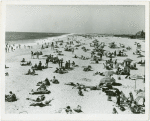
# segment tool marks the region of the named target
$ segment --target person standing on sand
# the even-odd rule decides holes
[[[67,70],[68,68],[68,62],[66,60],[65,67]]]
[[[70,70],[70,60],[68,60],[68,67]]]
[[[5,50],[7,54],[7,47],[5,47]]]
[[[39,52],[37,50],[36,56],[37,54],[37,59],[39,59]]]
[[[51,50],[54,50],[54,43],[52,42],[51,46]]]
[[[32,50],[31,53],[31,59],[34,58],[34,55]]]
[[[74,48],[72,48],[72,54],[74,54]]]
[[[61,58],[60,63],[61,69],[63,65],[63,58],[62,60]]]
[[[48,56],[46,59],[46,64],[48,68],[49,59]]]
[[[19,43],[19,48],[20,50],[21,46]]]
[[[10,48],[8,46],[8,52],[11,52],[9,50]]]
[[[59,59],[58,59],[59,69],[60,67],[61,60]]]
[[[124,69],[127,74],[126,73],[127,77],[126,75],[125,79],[129,77],[130,80],[130,70],[129,66],[126,66]]]
[[[116,96],[117,100],[116,104],[119,106],[120,106],[120,94],[119,94]]]

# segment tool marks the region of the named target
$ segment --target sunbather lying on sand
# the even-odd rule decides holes
[[[70,83],[65,83],[65,85],[75,86],[77,85],[72,82],[68,82]]]
[[[44,100],[45,99],[45,95],[40,95],[42,96],[39,96],[35,99],[27,98],[25,99],[37,102],[40,102]]]
[[[27,61],[23,62],[20,63],[21,66],[28,66],[29,65],[29,66],[32,65],[31,61],[29,61],[27,62]],[[26,62],[26,63],[25,63]]]
[[[47,77],[45,80],[37,83],[37,87],[38,86],[42,85],[43,82],[46,86],[50,86],[50,82]]]
[[[79,113],[83,112],[80,105],[78,105],[77,108],[73,109],[75,112]]]
[[[33,103],[29,105],[31,106],[39,106],[40,107],[51,106],[50,103],[53,99],[51,100],[43,102],[45,103],[42,102],[38,103]]]
[[[102,71],[102,73],[97,71],[97,72],[93,74],[94,76],[97,75],[105,76],[105,75]]]
[[[80,59],[84,60],[88,60],[89,58],[82,55],[81,55]]]
[[[34,91],[32,88],[31,93],[28,93],[32,95],[37,94],[48,94],[52,93],[48,90],[42,87],[41,89],[41,85],[37,90]]]

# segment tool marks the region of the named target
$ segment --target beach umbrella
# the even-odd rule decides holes
[[[123,61],[128,62],[134,61],[132,60],[133,59],[127,58]]]
[[[139,55],[137,58],[146,57],[143,55]]]
[[[113,82],[113,80],[109,77],[105,77],[100,80],[100,84],[103,83],[112,84]]]
[[[140,55],[136,58],[141,58],[142,60],[142,57],[146,57],[144,55]]]
[[[114,74],[116,73],[113,71],[107,71],[103,74],[107,77],[109,77],[113,75]]]
[[[143,91],[141,92],[139,92],[136,96],[135,100],[138,104],[138,102],[141,98],[145,99],[145,92]]]
[[[142,75],[136,74],[131,76],[130,75],[131,80],[135,80],[135,91],[136,89],[136,80],[139,79],[144,79],[144,76]]]

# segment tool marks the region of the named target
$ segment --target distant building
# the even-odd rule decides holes
[[[145,38],[145,32],[143,30],[136,33],[136,38]]]

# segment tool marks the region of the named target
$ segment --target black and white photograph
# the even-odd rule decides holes
[[[149,98],[145,98],[146,94],[146,90],[149,91],[147,87],[149,84],[147,68],[149,68],[148,61],[145,54],[149,52],[147,36],[149,34],[146,27],[147,18],[146,17],[146,4],[139,5],[135,4],[121,5],[82,4],[50,5],[43,5],[9,4],[5,6],[5,38],[4,47],[5,59],[4,80],[2,80],[5,86],[4,94],[5,102],[4,110],[5,114],[16,114],[20,115],[35,114],[54,114],[67,116],[69,113],[69,116],[80,114],[96,115],[111,114],[115,116],[115,114],[127,114],[136,116],[138,114],[146,114],[146,107],[150,107],[147,102]]]

